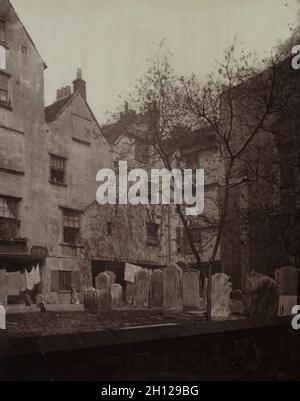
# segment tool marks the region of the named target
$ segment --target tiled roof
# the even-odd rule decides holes
[[[54,121],[59,113],[69,102],[72,99],[73,95],[72,95],[62,98],[50,105],[45,108],[45,119],[47,122],[51,122]]]

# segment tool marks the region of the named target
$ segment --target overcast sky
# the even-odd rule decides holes
[[[279,39],[285,40],[289,34],[288,26],[296,21],[298,0],[66,0],[11,0],[48,67],[45,73],[45,91],[46,105],[55,100],[56,89],[71,83],[75,76],[77,67],[81,67],[88,86],[88,101],[99,120],[100,125],[106,121],[105,110],[114,111],[120,104],[119,94],[124,97],[139,74],[146,69],[146,58],[152,56],[162,39],[167,37],[167,46],[173,53],[173,65],[179,74],[189,74],[194,72],[203,78],[214,68],[214,62],[222,56],[222,49],[231,44],[235,35],[238,37],[238,44],[250,51],[256,51],[259,55],[268,54]]]

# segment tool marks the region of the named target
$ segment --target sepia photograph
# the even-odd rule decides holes
[[[97,397],[199,396],[204,382],[255,381],[300,381],[300,0],[55,0],[0,0],[0,382],[97,382]]]

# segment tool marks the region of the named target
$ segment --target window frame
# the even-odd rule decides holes
[[[10,87],[10,83],[11,75],[9,74],[5,71],[0,69],[0,81],[1,82],[1,77],[4,77],[6,80],[7,86],[6,88],[2,88],[1,83],[0,83],[0,95],[1,93],[1,92],[6,93],[6,98],[5,100],[1,100],[1,95],[0,98],[0,107],[8,108],[11,109]]]
[[[160,224],[156,223],[148,223],[147,222],[146,227],[147,245],[150,246],[156,247],[160,246]],[[151,233],[150,232],[152,228],[154,228],[155,226],[156,233],[155,231],[155,235]]]
[[[72,271],[64,270],[59,270],[58,273],[58,292],[70,292],[71,290],[72,281],[73,281]],[[66,278],[66,277],[68,277],[67,281]]]
[[[18,234],[18,229],[20,224],[19,219],[19,207],[20,199],[2,195],[0,195],[0,239],[13,239],[17,238]],[[6,204],[6,212],[10,213],[13,217],[7,216],[5,216],[5,201],[13,202],[15,210],[11,211],[9,208],[8,204]],[[14,234],[2,235],[2,229],[4,233],[5,227],[3,229],[2,225],[5,226],[6,224],[11,226],[9,230]],[[2,204],[3,216],[1,213],[1,202]]]
[[[0,17],[0,44],[5,45],[3,46],[7,46],[7,30],[8,22],[4,19]],[[2,32],[4,32],[4,41],[1,37],[1,32]],[[3,24],[4,28],[4,30],[2,31],[1,28],[1,24]]]
[[[49,165],[50,163],[49,170],[50,170],[49,175],[50,175],[49,182],[52,184],[64,186],[66,186],[66,164],[67,160],[65,157],[54,154],[49,153],[50,159]],[[52,176],[53,171],[59,172],[63,173],[63,179],[64,180],[60,181],[53,179],[53,174]],[[63,164],[63,168],[55,168],[53,164],[56,160],[57,163],[61,163]]]
[[[81,218],[82,212],[72,209],[66,208],[62,208],[62,228],[63,244],[66,244],[72,246],[79,246],[81,243],[81,236],[82,232],[81,227]],[[71,232],[72,229],[73,235],[77,238],[74,238],[74,241],[70,241],[67,237],[67,232]],[[67,220],[68,224],[66,225],[65,223]]]

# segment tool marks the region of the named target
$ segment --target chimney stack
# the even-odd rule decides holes
[[[77,70],[77,77],[73,82],[73,89],[74,93],[78,92],[82,93],[81,94],[85,101],[86,99],[86,83],[82,78],[82,71],[79,67]]]
[[[61,89],[57,89],[57,99],[58,101],[61,97],[62,99]]]

